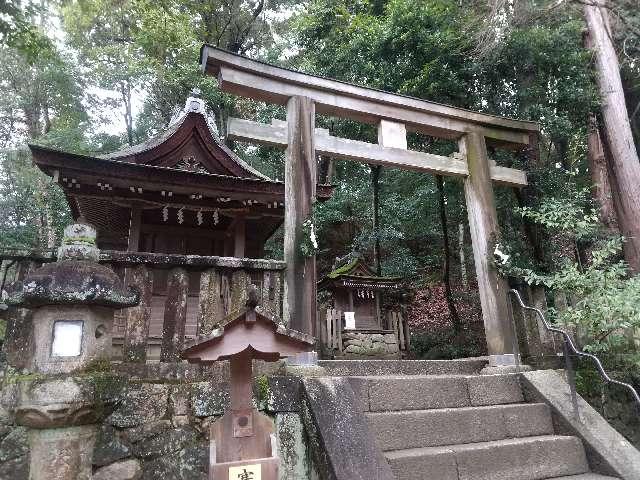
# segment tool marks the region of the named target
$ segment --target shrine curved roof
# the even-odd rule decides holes
[[[165,130],[139,144],[126,147],[114,152],[95,156],[102,159],[124,161],[141,164],[163,166],[172,168],[189,169],[189,154],[195,150],[201,155],[194,155],[191,159],[192,165],[197,173],[225,174],[239,177],[272,180],[251,166],[230,149],[219,137],[214,119],[208,114],[203,100],[195,97],[189,97],[183,110],[169,125]],[[175,153],[178,150],[182,151],[176,157]],[[190,143],[196,143],[190,147]]]

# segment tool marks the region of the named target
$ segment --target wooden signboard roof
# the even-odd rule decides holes
[[[313,349],[315,342],[314,337],[294,330],[289,329],[260,313],[248,307],[247,311],[243,312],[224,325],[217,329],[209,336],[198,338],[187,344],[182,356],[191,363],[205,363],[228,359],[232,356],[248,350],[252,358],[273,361],[305,351],[309,351]]]

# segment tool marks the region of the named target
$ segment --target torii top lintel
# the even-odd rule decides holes
[[[201,62],[203,71],[217,75],[221,90],[270,103],[285,104],[290,97],[303,96],[311,98],[315,104],[317,113],[338,116],[374,124],[387,120],[405,124],[408,129],[438,137],[456,139],[471,131],[481,131],[489,143],[507,147],[520,147],[533,144],[539,131],[539,126],[536,122],[524,121],[490,115],[360,86],[279,67],[242,56],[208,45],[203,45],[201,52]]]

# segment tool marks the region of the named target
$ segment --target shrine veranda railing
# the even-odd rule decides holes
[[[178,360],[185,338],[192,338],[199,334],[209,334],[218,323],[244,307],[249,283],[258,287],[261,309],[269,315],[277,317],[282,316],[282,298],[285,263],[277,260],[114,251],[102,251],[100,262],[112,268],[123,280],[125,284],[134,286],[141,292],[141,303],[137,306],[116,312],[114,320],[114,357],[136,362],[151,360],[173,361]],[[29,272],[45,263],[55,261],[54,252],[29,252],[14,250],[2,250],[0,254],[0,289],[4,288],[14,281],[24,279]]]

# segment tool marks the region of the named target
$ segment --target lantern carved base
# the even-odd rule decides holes
[[[14,412],[17,424],[36,429],[67,427],[98,423],[113,410],[118,395],[123,384],[120,378],[105,374],[90,375],[61,378],[50,377],[48,378],[38,377],[32,380],[22,380],[5,387],[5,407]],[[7,402],[7,397],[12,400]],[[12,393],[8,394],[11,389]]]
[[[30,455],[30,479],[81,480],[90,480],[92,476],[92,457],[97,431],[97,425],[86,425],[73,427],[49,429],[33,429],[29,431]]]

